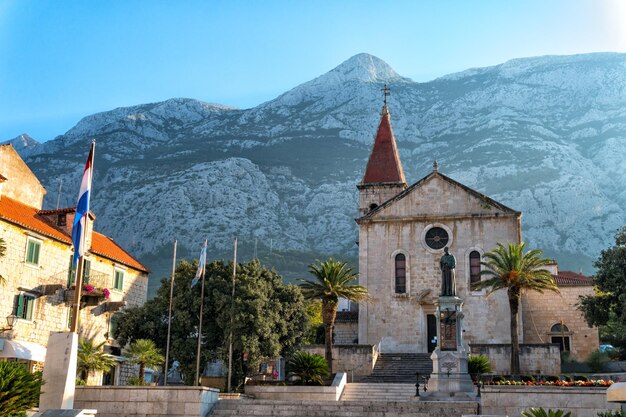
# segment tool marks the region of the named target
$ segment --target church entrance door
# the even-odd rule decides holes
[[[437,322],[435,314],[427,314],[427,344],[428,354],[434,351],[437,345]]]

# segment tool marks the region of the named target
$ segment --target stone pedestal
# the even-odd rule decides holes
[[[76,333],[70,332],[51,332],[48,341],[43,375],[43,379],[45,383],[42,388],[39,408],[40,412],[51,410],[64,409],[69,410],[73,409],[76,379],[78,337]]]
[[[429,390],[442,393],[473,392],[474,386],[468,371],[468,361],[469,353],[463,342],[463,317],[462,308],[463,300],[455,296],[440,296],[437,303],[437,347],[430,356],[433,362],[433,371],[428,382]]]

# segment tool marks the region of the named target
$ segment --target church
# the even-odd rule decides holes
[[[362,181],[357,185],[359,196],[358,239],[359,261],[359,283],[368,289],[371,300],[358,306],[358,326],[352,325],[359,345],[374,345],[383,353],[430,353],[437,345],[436,301],[441,291],[441,271],[439,263],[446,247],[456,259],[456,295],[463,299],[464,327],[463,340],[474,353],[494,354],[492,347],[510,344],[510,315],[506,291],[500,290],[487,296],[487,290],[473,291],[470,284],[481,280],[481,262],[483,255],[501,243],[517,243],[522,241],[521,212],[507,206],[446,176],[435,160],[430,174],[411,185],[407,184],[392,127],[390,114],[385,97],[378,128]],[[523,355],[537,349],[524,350],[524,345],[551,347],[553,353],[566,350],[579,360],[584,360],[589,353],[598,348],[598,329],[588,327],[575,305],[579,295],[593,293],[593,279],[571,272],[559,272],[556,261],[551,270],[561,293],[523,294],[519,318],[520,341]],[[347,312],[338,314],[338,334],[344,324],[343,317]],[[522,368],[539,369],[525,362],[522,357]],[[508,364],[508,359],[501,358],[502,364]]]

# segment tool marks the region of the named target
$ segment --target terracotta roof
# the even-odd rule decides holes
[[[0,219],[4,220],[40,234],[71,245],[71,240],[69,236],[51,224],[43,217],[38,214],[37,208],[29,206],[18,201],[5,196],[0,197]]]
[[[148,273],[149,269],[130,255],[115,242],[110,238],[104,235],[94,231],[92,235],[92,241],[91,252],[105,257],[144,272]]]
[[[404,174],[399,156],[395,139],[391,125],[389,112],[386,104],[383,108],[378,129],[362,182],[361,184],[382,183],[406,183]]]
[[[39,213],[48,214],[55,212],[74,212],[76,208],[66,209],[38,211],[35,207],[31,207],[8,197],[4,196],[0,198],[0,219],[19,226],[55,240],[71,245],[71,238],[65,231],[57,227]],[[149,273],[148,268],[134,258],[112,240],[106,236],[94,231],[92,237],[92,243],[91,252],[133,268],[143,272]]]
[[[559,271],[557,275],[553,275],[555,281],[558,286],[593,286],[594,284],[593,278],[585,276],[581,274],[575,272],[569,271]]]

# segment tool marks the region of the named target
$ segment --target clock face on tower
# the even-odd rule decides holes
[[[433,227],[427,231],[425,237],[425,241],[428,247],[436,250],[444,248],[447,244],[449,240],[449,236],[445,229],[438,227]]]

